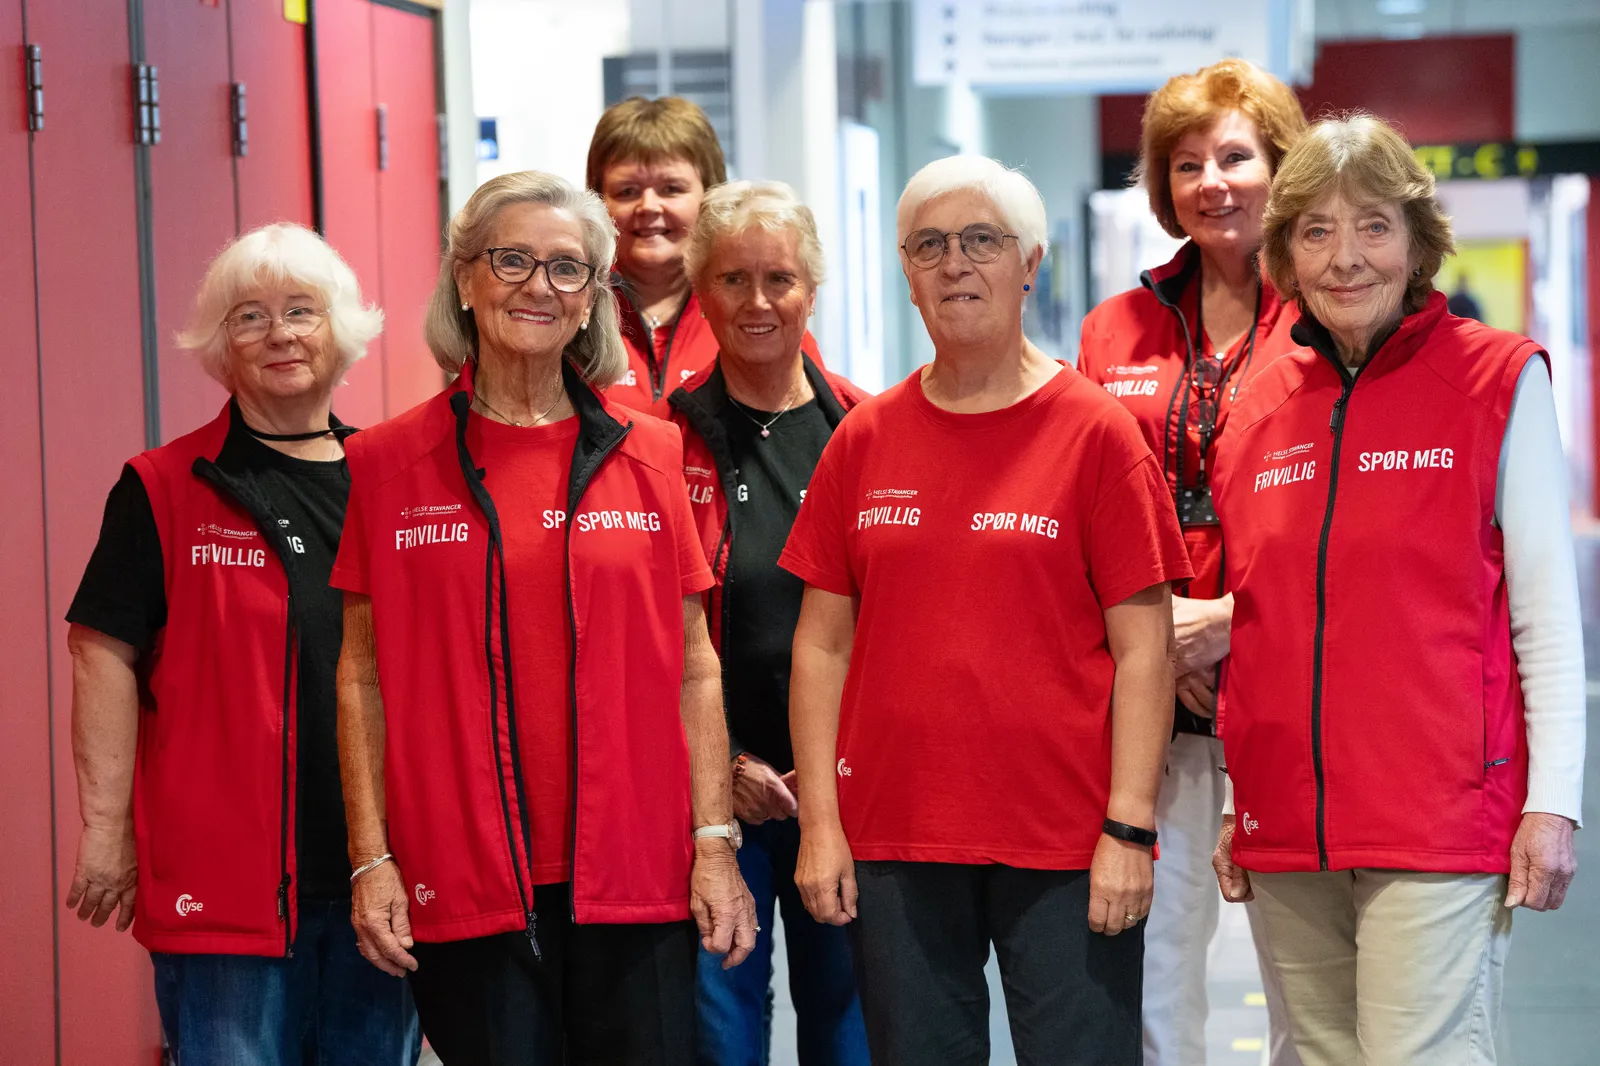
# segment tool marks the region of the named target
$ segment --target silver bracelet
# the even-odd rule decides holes
[[[393,860],[393,854],[387,852],[382,855],[363,864],[354,870],[350,877],[350,881],[352,884],[360,877],[385,863]]]

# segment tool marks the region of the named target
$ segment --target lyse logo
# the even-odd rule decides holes
[[[437,897],[437,891],[420,883],[415,886],[414,895],[419,905],[425,905]]]
[[[1253,819],[1247,811],[1239,815],[1239,824],[1243,831],[1247,836],[1251,834],[1260,827],[1259,820]]]
[[[846,765],[846,759],[840,758],[837,763],[836,770],[839,777],[843,778],[852,776],[852,771],[850,767]]]
[[[186,917],[191,913],[203,912],[203,902],[194,899],[190,894],[183,894],[176,899],[176,910],[179,915]]]

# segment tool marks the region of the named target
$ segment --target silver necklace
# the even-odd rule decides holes
[[[526,423],[510,418],[493,406],[481,392],[475,392],[474,397],[488,412],[515,427],[523,427]],[[555,399],[545,410],[526,425],[534,425],[541,421],[553,411],[564,395],[564,390],[558,387]]]
[[[798,393],[791,393],[791,397],[781,410],[776,413],[773,417],[764,423],[754,417],[744,405],[729,395],[728,399],[746,418],[760,428],[762,438],[770,438],[770,427],[793,406]]]

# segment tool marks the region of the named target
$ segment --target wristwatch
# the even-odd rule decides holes
[[[727,823],[707,826],[695,829],[692,835],[693,839],[697,841],[703,838],[718,837],[727,839],[733,850],[738,851],[743,845],[742,827],[736,818]]]

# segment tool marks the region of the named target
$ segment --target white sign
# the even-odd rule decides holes
[[[1242,57],[1287,77],[1290,23],[1296,21],[1293,0],[914,0],[914,68],[917,84],[1069,88],[1084,92],[1144,91],[1156,88],[1173,75],[1193,71],[1227,57]]]

